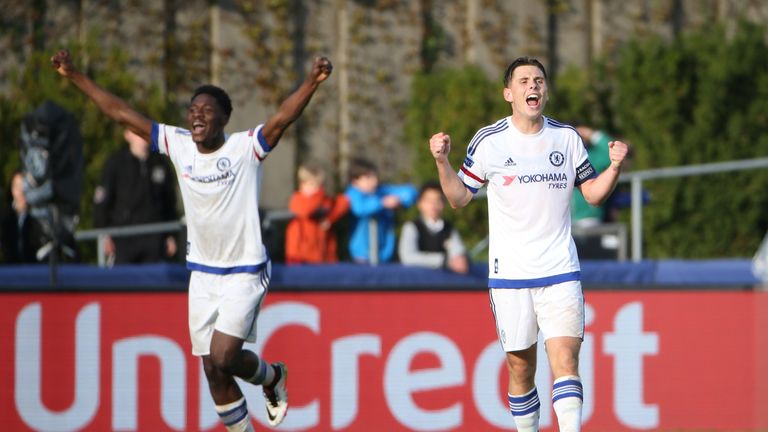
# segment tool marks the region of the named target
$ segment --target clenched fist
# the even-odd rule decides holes
[[[628,153],[629,149],[629,145],[621,141],[610,141],[609,144],[609,157],[611,161],[611,166],[616,169],[620,168]]]
[[[69,51],[65,49],[61,49],[55,54],[51,57],[51,61],[52,65],[56,68],[57,72],[63,76],[69,77],[71,73],[75,71],[75,68],[72,62]]]
[[[437,160],[443,158],[447,158],[450,151],[450,145],[451,143],[450,136],[442,132],[440,132],[433,135],[430,139],[430,150],[433,156]]]
[[[315,83],[320,83],[326,80],[330,75],[333,69],[333,66],[329,59],[325,57],[316,57],[309,75],[308,74],[308,79],[312,79]]]

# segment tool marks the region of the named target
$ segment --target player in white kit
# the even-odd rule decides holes
[[[58,72],[69,79],[99,106],[105,114],[152,143],[153,150],[169,156],[175,168],[183,200],[188,229],[187,266],[191,271],[189,290],[189,325],[194,354],[201,357],[217,412],[229,431],[253,431],[252,425],[244,397],[233,377],[237,377],[263,387],[269,424],[275,426],[281,423],[287,411],[287,368],[280,362],[270,364],[242,346],[245,341],[255,342],[257,315],[270,281],[270,261],[261,239],[258,205],[259,174],[264,160],[276,145],[286,128],[297,119],[320,84],[327,79],[333,69],[330,61],[323,57],[316,58],[310,72],[298,89],[287,98],[268,121],[247,131],[227,135],[223,132],[232,111],[230,98],[224,90],[211,85],[201,86],[194,92],[186,117],[188,129],[155,123],[129,107],[125,101],[101,88],[74,67],[67,51],[62,49],[50,59]]]
[[[552,399],[561,431],[579,431],[581,426],[582,388],[578,372],[578,356],[584,332],[584,305],[577,252],[571,235],[570,202],[574,187],[578,187],[590,204],[597,205],[607,198],[617,183],[622,163],[627,153],[627,145],[619,141],[610,143],[611,167],[598,175],[588,160],[585,147],[576,131],[543,115],[548,96],[546,73],[542,64],[535,59],[520,57],[511,64],[505,73],[503,95],[512,108],[512,115],[479,130],[469,144],[466,157],[458,174],[451,166],[448,158],[451,142],[447,134],[440,132],[430,138],[430,150],[435,159],[442,189],[453,208],[465,207],[479,188],[486,185],[489,215],[489,291],[499,339],[506,355],[509,374],[508,401],[518,431],[537,431],[540,405],[535,382],[537,332],[541,329],[554,379]]]

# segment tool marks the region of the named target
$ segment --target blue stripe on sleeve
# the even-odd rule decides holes
[[[505,130],[508,128],[508,125],[505,118],[493,125],[482,128],[475,136],[470,143],[468,150],[468,155],[472,156],[476,152],[477,148],[482,140],[489,136]]]
[[[271,148],[267,142],[262,132],[263,128],[264,127],[260,127],[257,133],[257,138],[263,150],[267,153],[271,151]]]
[[[151,145],[150,150],[153,152],[159,152],[159,146],[158,142],[159,134],[159,127],[158,123],[154,122],[152,123],[151,134]]]

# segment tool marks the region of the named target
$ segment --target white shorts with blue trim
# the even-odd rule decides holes
[[[568,336],[583,339],[584,331],[584,300],[580,281],[576,280],[535,288],[491,288],[489,291],[491,307],[494,314],[499,340],[505,352],[519,351],[529,348],[537,342],[539,329],[544,340],[554,337]]]
[[[271,274],[271,263],[267,262],[263,269],[255,273],[236,273],[223,275],[192,271],[189,284],[188,316],[193,355],[200,356],[209,355],[213,330],[251,342],[256,341],[256,327],[259,310],[268,290]]]

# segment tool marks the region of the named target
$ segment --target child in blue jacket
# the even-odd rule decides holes
[[[350,163],[349,177],[350,183],[345,193],[349,200],[351,213],[349,249],[352,260],[359,263],[368,263],[372,264],[388,262],[392,260],[396,243],[394,227],[394,210],[401,207],[406,208],[411,206],[416,200],[418,193],[417,189],[411,185],[401,185],[379,184],[378,168],[371,162],[364,159],[355,159]],[[377,243],[378,256],[372,255],[371,250],[371,243],[372,229],[377,233],[374,238]]]

